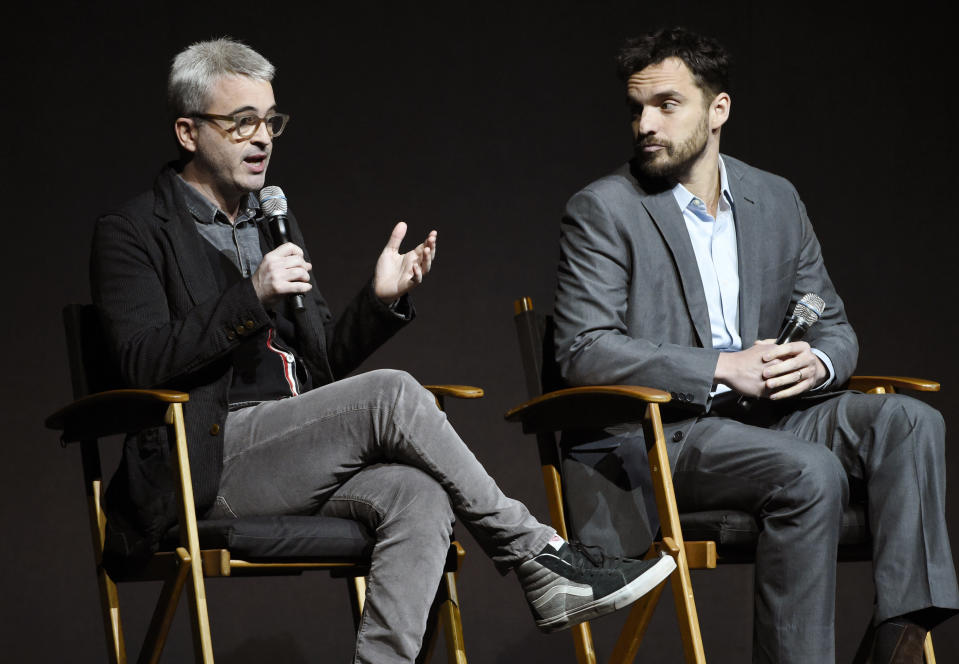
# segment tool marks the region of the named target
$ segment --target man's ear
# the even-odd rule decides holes
[[[709,114],[710,130],[718,130],[729,118],[731,106],[731,99],[727,92],[720,92],[710,104]]]
[[[198,127],[196,123],[192,118],[181,117],[176,119],[174,128],[177,140],[181,147],[185,150],[191,153],[195,153],[197,148],[197,141]]]

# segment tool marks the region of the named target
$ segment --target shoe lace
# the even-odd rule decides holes
[[[576,551],[592,563],[594,567],[599,568],[605,567],[607,562],[614,562],[622,558],[618,557],[608,556],[602,547],[595,545],[588,545],[576,540],[569,541],[569,545]]]

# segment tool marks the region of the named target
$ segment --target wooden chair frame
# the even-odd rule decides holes
[[[126,581],[164,581],[137,660],[139,664],[159,662],[183,589],[187,589],[195,662],[211,664],[214,660],[204,578],[300,574],[305,571],[324,570],[338,577],[346,577],[356,625],[364,606],[367,564],[351,560],[253,561],[234,558],[227,548],[202,549],[199,539],[183,413],[190,397],[186,393],[168,390],[117,389],[83,396],[87,379],[82,377],[80,350],[68,330],[68,341],[77,400],[46,418],[47,427],[61,431],[62,444],[80,443],[91,538],[109,663],[126,664],[128,659],[122,624],[117,584]],[[173,551],[156,552],[142,569],[112,576],[102,564],[107,520],[102,504],[103,486],[98,439],[141,430],[155,426],[166,426],[176,468],[180,544]],[[438,622],[444,630],[448,663],[466,664],[466,658],[456,582],[456,575],[465,553],[459,542],[452,542],[443,577],[430,612],[430,619],[418,662],[428,662],[435,647]],[[459,385],[426,385],[441,408],[446,397],[473,399],[483,397],[481,388]],[[63,311],[68,329],[78,321],[79,307],[72,305]]]
[[[600,429],[614,424],[642,421],[654,493],[661,526],[661,539],[654,542],[647,557],[665,553],[675,559],[677,567],[670,580],[686,663],[704,664],[706,660],[689,570],[715,568],[718,561],[716,541],[684,541],[663,430],[660,407],[671,399],[668,392],[640,386],[602,385],[562,389],[542,394],[543,361],[536,347],[542,345],[543,332],[535,316],[531,299],[527,297],[514,302],[514,312],[527,386],[532,399],[506,412],[505,420],[521,423],[524,433],[536,434],[551,523],[563,538],[567,538],[560,464],[555,433],[567,429]],[[633,663],[666,581],[633,605],[609,659],[610,664]],[[915,378],[879,376],[856,376],[849,381],[850,389],[879,394],[905,389],[920,391],[939,391],[939,382]],[[589,624],[583,623],[571,629],[577,660],[580,664],[595,664],[597,660]],[[924,646],[926,664],[936,664],[930,634]]]

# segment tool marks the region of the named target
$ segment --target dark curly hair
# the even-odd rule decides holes
[[[729,74],[730,56],[723,46],[716,40],[692,32],[682,27],[668,29],[663,29],[626,40],[616,58],[620,77],[625,81],[632,75],[651,65],[657,64],[671,57],[677,57],[683,61],[690,70],[697,85],[711,98],[723,91],[729,91]]]

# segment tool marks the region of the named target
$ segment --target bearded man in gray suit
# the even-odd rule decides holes
[[[631,110],[636,155],[628,165],[586,187],[569,201],[561,230],[561,250],[555,306],[557,359],[565,382],[575,385],[604,383],[641,384],[669,391],[674,399],[663,415],[680,510],[735,508],[755,514],[762,526],[756,555],[753,660],[757,662],[834,662],[835,564],[841,516],[852,486],[865,486],[873,549],[876,601],[873,624],[857,657],[870,662],[919,662],[925,632],[959,610],[959,592],[944,519],[944,423],[940,413],[909,397],[868,395],[841,390],[857,364],[858,342],[824,266],[820,247],[799,196],[789,182],[719,153],[720,132],[730,113],[727,53],[716,41],[676,28],[629,40],[618,58]],[[565,438],[564,461],[574,531],[585,541],[635,556],[650,539],[631,535],[647,520],[640,490],[646,455],[641,431],[627,430]],[[779,345],[773,341],[792,305],[810,291],[826,300],[826,312],[803,340]],[[740,396],[754,400],[751,409],[739,405]]]

